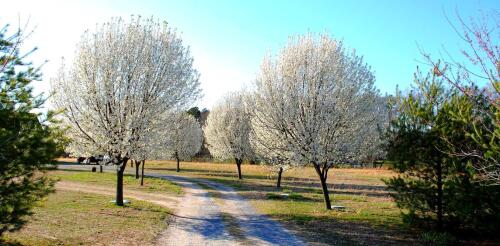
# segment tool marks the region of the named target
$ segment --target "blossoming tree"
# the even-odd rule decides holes
[[[65,121],[70,127],[69,134],[73,140],[68,149],[73,155],[95,155],[102,154],[110,156],[111,162],[117,166],[117,184],[116,205],[123,205],[123,173],[128,162],[145,132],[157,132],[162,130],[162,120],[165,116],[164,112],[177,108],[182,108],[193,102],[200,93],[197,71],[192,66],[193,60],[188,49],[184,46],[177,33],[168,27],[166,23],[160,23],[152,19],[144,19],[133,16],[129,22],[117,18],[103,24],[93,33],[88,31],[83,34],[73,62],[69,68],[62,67],[57,77],[53,79],[54,104],[64,110]]]
[[[357,153],[359,131],[373,121],[373,115],[366,108],[373,103],[378,92],[374,87],[374,77],[370,69],[354,51],[347,51],[342,42],[332,39],[327,35],[315,36],[311,34],[292,38],[286,46],[276,57],[269,56],[264,59],[261,69],[255,84],[256,90],[256,98],[255,107],[256,113],[266,126],[268,138],[282,140],[284,150],[293,152],[293,161],[304,165],[312,164],[319,177],[324,196],[326,208],[331,209],[330,199],[327,184],[328,172],[335,164],[346,163],[357,161],[360,157]]]
[[[251,126],[249,115],[245,107],[244,96],[243,91],[229,94],[217,105],[213,108],[208,117],[206,125],[204,130],[209,150],[212,155],[218,159],[235,159],[238,171],[238,178],[242,180],[241,165],[244,158],[252,157],[252,152],[249,137]]]
[[[262,96],[254,94],[246,100],[247,104],[247,109],[251,116],[251,123],[250,142],[255,156],[262,164],[273,172],[277,173],[276,187],[281,188],[282,173],[298,165],[294,161],[294,154],[289,147],[286,137],[286,133],[274,127],[283,124],[284,117],[276,117],[276,115],[267,115],[271,110],[264,108],[256,108],[256,100],[263,100]],[[273,111],[283,113],[285,109],[280,104],[275,105],[259,103],[259,107],[273,107]]]
[[[177,172],[180,172],[180,161],[188,159],[192,157],[200,151],[202,142],[202,132],[201,127],[197,120],[190,114],[183,112],[179,112],[172,115],[171,120],[167,123],[168,127],[164,132],[164,136],[162,140],[166,149],[162,150],[167,158],[175,158],[177,163]]]

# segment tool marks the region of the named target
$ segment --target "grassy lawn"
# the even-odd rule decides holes
[[[54,171],[50,172],[50,176],[62,181],[67,181],[99,186],[114,187],[116,186],[116,174],[112,173],[94,173],[87,171]],[[144,186],[140,186],[140,179],[135,179],[135,176],[131,175],[124,175],[123,183],[124,185],[124,190],[131,190],[152,193],[165,193],[178,195],[182,194],[182,188],[179,186],[165,179],[146,177],[144,179]]]
[[[266,214],[284,224],[288,228],[304,238],[310,243],[317,245],[335,244],[339,245],[366,244],[364,245],[418,244],[421,232],[410,230],[402,221],[400,215],[401,211],[389,197],[381,178],[388,178],[394,175],[392,171],[384,169],[356,169],[344,168],[331,170],[328,181],[332,204],[345,206],[346,210],[325,210],[322,193],[317,175],[313,169],[308,167],[288,171],[284,173],[281,191],[275,188],[275,175],[269,172],[267,168],[257,165],[242,165],[243,181],[237,180],[236,165],[223,163],[206,163],[186,162],[181,164],[181,175],[203,178],[223,183],[236,188],[242,196],[249,200],[259,212]],[[147,172],[166,173],[175,173],[175,162],[165,161],[148,161],[145,168]],[[282,197],[283,192],[289,197]]]
[[[152,245],[157,234],[166,227],[165,219],[168,214],[168,209],[145,202],[132,200],[130,205],[119,207],[110,202],[114,197],[70,191],[58,191],[54,194],[51,194],[41,207],[36,208],[30,222],[20,231],[13,233],[7,233],[6,237],[8,242],[14,245],[121,245]]]

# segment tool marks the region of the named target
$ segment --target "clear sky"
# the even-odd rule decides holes
[[[500,0],[481,0],[405,1],[401,0],[385,1],[342,1],[296,0],[280,1],[276,0],[258,1],[254,0],[158,1],[148,0],[136,1],[89,0],[85,1],[18,0],[2,2],[0,10],[0,25],[7,23],[17,27],[20,18],[23,25],[29,18],[31,28],[36,27],[34,33],[24,47],[39,47],[38,51],[29,58],[39,64],[47,58],[48,62],[43,67],[44,81],[35,83],[36,92],[49,91],[49,81],[60,64],[61,56],[71,60],[74,53],[74,47],[85,29],[94,29],[96,25],[116,16],[128,17],[133,14],[165,20],[180,32],[185,44],[189,45],[197,68],[201,75],[200,79],[204,96],[197,104],[209,108],[224,94],[252,83],[264,55],[268,52],[276,53],[287,41],[289,36],[311,32],[329,32],[334,38],[343,39],[347,46],[356,50],[375,71],[377,88],[383,93],[393,93],[397,84],[403,89],[410,87],[420,55],[418,45],[437,57],[444,47],[458,57],[462,44],[444,17],[444,11],[455,21],[455,9],[465,18],[479,16],[481,11],[500,10]]]

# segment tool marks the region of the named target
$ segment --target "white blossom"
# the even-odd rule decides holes
[[[53,103],[64,111],[65,120],[71,128],[69,134],[73,141],[69,149],[74,155],[86,155],[107,154],[119,159],[129,158],[145,142],[139,138],[161,130],[165,121],[166,112],[189,105],[199,94],[198,74],[192,66],[193,61],[187,48],[182,45],[182,41],[175,32],[164,23],[160,24],[151,19],[132,18],[129,24],[120,19],[115,19],[102,25],[95,33],[85,32],[79,44],[73,64],[68,70],[63,65],[58,76],[52,80],[52,87],[55,93]]]
[[[174,158],[180,160],[185,160],[191,158],[200,151],[202,142],[202,132],[201,127],[197,120],[193,116],[188,114],[185,112],[178,112],[170,117],[169,121],[163,135],[164,150],[160,150],[166,158]]]
[[[299,165],[294,162],[294,154],[288,146],[285,132],[279,130],[275,127],[275,123],[272,118],[268,118],[263,112],[264,109],[257,109],[254,101],[256,96],[253,96],[248,98],[246,107],[251,116],[251,126],[250,141],[254,155],[263,165],[271,170],[271,171],[280,173]],[[279,109],[280,105],[274,105],[274,110],[283,110],[283,108]],[[277,120],[283,120],[283,118],[273,118]]]
[[[68,136],[73,140],[67,149],[74,155],[105,155],[110,157],[113,163],[117,165],[117,192],[116,203],[123,206],[123,173],[129,158],[144,159],[151,153],[147,142],[158,132],[163,130],[168,112],[188,106],[197,98],[200,92],[197,72],[192,65],[193,61],[188,49],[184,47],[176,32],[169,28],[166,23],[159,23],[152,19],[143,20],[139,17],[133,17],[128,23],[119,18],[102,25],[93,33],[85,32],[78,45],[74,61],[68,69],[62,66],[57,77],[52,80],[53,104],[63,110],[64,121],[69,127]]]
[[[354,51],[349,52],[344,48],[343,43],[332,39],[325,35],[318,37],[310,35],[291,38],[287,46],[275,57],[269,56],[265,58],[261,67],[261,71],[256,81],[255,113],[267,128],[267,138],[283,140],[283,149],[293,152],[293,161],[304,165],[312,164],[320,178],[324,193],[326,206],[331,208],[326,182],[329,168],[336,164],[358,161],[361,157],[357,153],[357,140],[362,129],[367,126],[373,121],[371,113],[367,110],[374,101],[377,92],[373,85],[374,77],[370,69]]]
[[[217,159],[235,159],[238,169],[239,178],[241,179],[241,173],[240,166],[244,158],[248,158],[252,157],[252,151],[249,139],[249,135],[251,128],[250,118],[245,106],[243,92],[235,92],[229,94],[213,108],[208,117],[204,131],[210,153]]]

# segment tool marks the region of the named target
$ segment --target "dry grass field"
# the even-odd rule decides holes
[[[50,195],[35,208],[34,213],[24,228],[14,233],[7,233],[5,243],[9,245],[104,245],[154,245],[156,236],[167,227],[166,218],[170,212],[169,208],[148,202],[142,201],[142,197],[147,198],[156,194],[163,194],[169,196],[179,196],[182,192],[181,188],[166,180],[151,178],[146,178],[144,187],[139,186],[137,180],[133,177],[128,175],[124,177],[124,187],[126,191],[141,196],[141,200],[130,199],[130,203],[123,207],[118,207],[111,202],[114,198],[115,177],[114,173],[96,173],[77,171],[52,171],[47,174],[52,178],[60,181],[56,186],[56,192]],[[68,189],[64,186],[75,186],[86,189],[101,188],[106,190],[89,190],[85,192]]]

